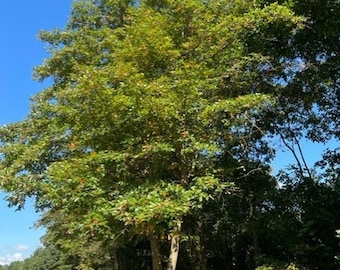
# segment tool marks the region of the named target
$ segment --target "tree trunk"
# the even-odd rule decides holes
[[[254,264],[257,265],[257,261],[259,257],[260,252],[259,248],[257,232],[256,231],[254,221],[254,207],[252,199],[253,201],[253,196],[251,196],[250,205],[249,215],[252,222],[250,230],[251,230],[253,246],[253,256]]]
[[[254,250],[254,263],[256,267],[258,263],[259,253],[260,255],[260,253],[258,241],[258,237],[256,232],[255,229],[252,229],[252,234]]]
[[[172,236],[171,238],[171,242],[170,253],[168,261],[167,270],[174,270],[176,269],[179,251],[180,241],[180,235],[179,235],[181,227],[181,223],[179,222],[178,221],[177,227],[174,231]]]
[[[113,270],[119,270],[119,262],[117,252],[117,250],[115,250],[112,255],[113,266]]]
[[[199,221],[198,224],[199,242],[199,263],[199,270],[206,270],[207,268],[207,264],[206,247],[205,242],[204,227],[203,222]]]
[[[149,237],[150,244],[151,248],[152,262],[152,269],[155,270],[162,270],[162,261],[161,256],[159,239],[157,235],[153,233],[151,233]]]

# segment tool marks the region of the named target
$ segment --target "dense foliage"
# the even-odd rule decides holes
[[[339,149],[329,149],[313,170],[306,162],[298,141],[304,137],[316,143],[339,139],[339,70],[340,4],[336,1],[254,1],[148,0],[140,1],[118,0],[75,1],[70,19],[65,29],[41,32],[40,38],[49,44],[51,57],[35,70],[36,80],[53,79],[52,85],[34,97],[30,113],[24,121],[1,127],[0,185],[8,192],[8,201],[21,209],[27,196],[35,196],[37,210],[43,212],[39,224],[47,229],[43,242],[45,246],[25,261],[12,264],[3,269],[131,269],[248,269],[332,269],[338,268],[339,242],[335,231],[340,228]],[[276,154],[272,142],[280,140],[296,159],[296,165],[276,176],[271,175],[270,162]]]

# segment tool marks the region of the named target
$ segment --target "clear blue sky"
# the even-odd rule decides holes
[[[72,0],[6,0],[1,1],[0,22],[0,33],[1,37],[0,50],[0,125],[21,120],[27,115],[29,108],[29,98],[37,92],[42,90],[43,86],[37,83],[32,81],[32,68],[42,63],[43,59],[47,57],[44,44],[38,40],[37,35],[40,30],[51,30],[57,27],[62,29],[67,21],[71,10]],[[4,194],[0,192],[0,264],[8,263],[11,261],[21,259],[27,257],[36,249],[39,244],[39,239],[43,232],[31,229],[38,216],[34,212],[29,203],[24,211],[16,212],[12,209],[7,209],[7,204],[3,199]]]
[[[7,0],[1,2],[0,27],[1,38],[0,49],[1,56],[0,67],[0,125],[23,120],[29,111],[29,98],[36,93],[45,87],[32,80],[32,71],[33,67],[39,65],[48,55],[44,48],[46,46],[37,39],[37,35],[40,30],[51,30],[57,27],[64,28],[70,13],[72,0]],[[31,207],[32,203],[28,203],[25,210],[20,212],[16,212],[12,209],[7,208],[7,203],[3,200],[4,194],[0,192],[0,264],[8,263],[14,260],[19,260],[29,256],[39,245],[39,238],[44,234],[42,230],[34,230],[32,227],[38,216]],[[308,161],[310,165],[320,157],[320,153],[324,146],[313,144],[303,144]],[[274,171],[286,164],[292,159],[291,154],[287,152],[280,154],[273,164]]]

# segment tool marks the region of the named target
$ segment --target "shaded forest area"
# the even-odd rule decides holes
[[[44,246],[23,262],[15,262],[8,266],[0,266],[0,270],[70,270],[195,269],[199,270],[222,269],[293,270],[340,269],[339,231],[340,227],[340,148],[325,149],[321,160],[311,167],[306,162],[299,143],[303,139],[316,143],[339,142],[340,48],[340,2],[335,0],[246,1],[236,0],[145,0],[141,1],[119,0],[74,1],[71,17],[64,29],[40,32],[40,39],[49,46],[50,57],[35,69],[35,80],[42,81],[52,78],[53,84],[32,98],[30,112],[26,119],[0,128],[0,185],[8,194],[8,203],[21,210],[27,197],[35,197],[35,207],[42,215],[37,225],[47,229],[42,241]],[[278,142],[294,156],[295,160],[276,175],[271,171],[271,163],[276,154]]]

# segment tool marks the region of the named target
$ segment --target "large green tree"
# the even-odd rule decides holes
[[[140,247],[149,246],[151,250],[153,270],[161,269],[166,264],[168,269],[176,269],[181,240],[198,248],[198,252],[191,257],[199,259],[201,269],[208,267],[205,240],[222,240],[215,235],[225,230],[219,227],[209,235],[204,235],[203,227],[230,220],[234,222],[223,236],[235,246],[228,246],[227,253],[236,249],[241,258],[250,252],[242,240],[250,236],[253,257],[259,256],[261,218],[267,195],[274,190],[274,181],[268,174],[266,163],[272,156],[265,135],[278,133],[285,140],[293,141],[299,136],[298,127],[314,128],[307,134],[311,138],[323,139],[317,132],[328,123],[335,123],[336,118],[322,118],[322,113],[331,112],[330,103],[335,101],[323,89],[335,89],[328,76],[314,84],[311,67],[332,61],[335,49],[324,56],[320,47],[313,53],[302,55],[303,45],[307,36],[304,26],[308,17],[302,4],[289,1],[280,3],[265,1],[237,1],[161,0],[155,1],[104,0],[100,1],[75,1],[69,22],[64,30],[47,31],[40,34],[41,39],[50,45],[51,57],[35,70],[36,79],[42,81],[51,77],[52,85],[34,97],[30,113],[24,121],[6,126],[0,129],[1,147],[0,178],[2,187],[9,192],[9,199],[14,205],[23,206],[26,196],[35,196],[37,210],[45,211],[39,223],[48,229],[46,239],[76,257],[82,269],[95,268],[98,261],[89,255],[92,251],[101,252],[106,245],[112,249],[107,253],[113,268],[120,269],[120,250],[134,250],[134,257]],[[322,87],[323,96],[304,93],[309,83]],[[218,209],[218,221],[211,216],[211,209]],[[223,203],[238,209],[224,211]],[[294,89],[300,89],[298,99],[293,98]],[[332,135],[336,126],[330,125],[328,131]],[[315,103],[321,116],[315,117]],[[234,188],[236,195],[230,199],[230,193]],[[189,230],[198,224],[197,230]],[[212,250],[217,254],[216,245]]]

